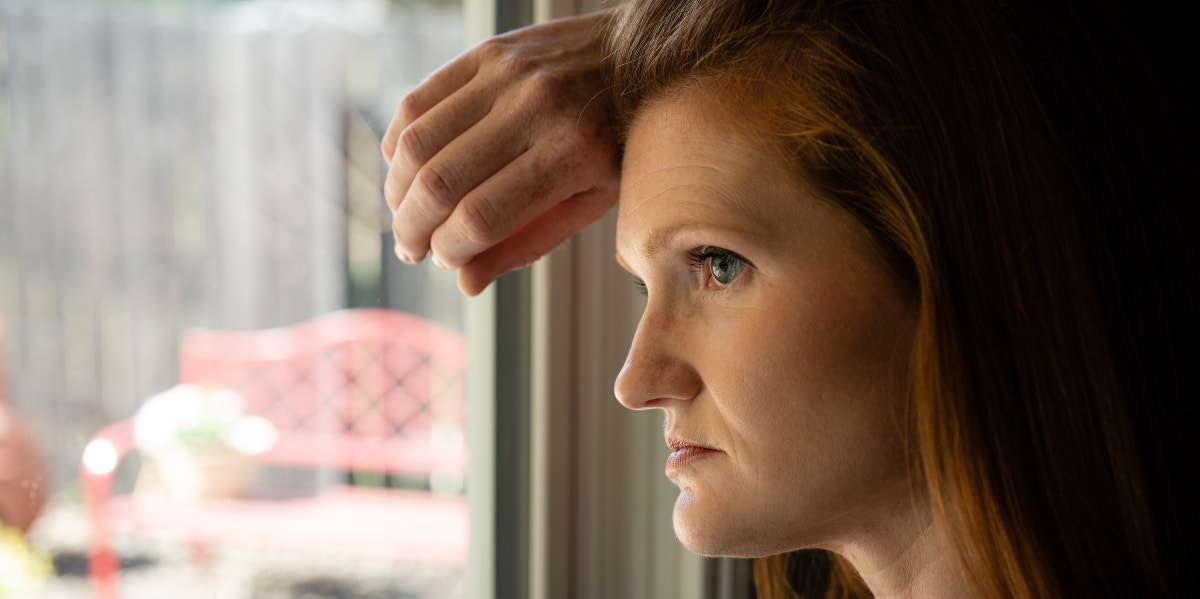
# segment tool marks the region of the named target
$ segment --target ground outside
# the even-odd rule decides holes
[[[122,563],[119,597],[125,599],[458,599],[463,598],[463,570],[457,567],[388,562],[344,554],[340,555],[301,550],[260,549],[216,546],[200,549],[179,543],[124,537],[116,540]],[[30,534],[31,545],[53,562],[55,574],[36,587],[16,593],[13,597],[36,599],[85,599],[93,596],[86,559],[89,527],[81,505],[51,505]]]

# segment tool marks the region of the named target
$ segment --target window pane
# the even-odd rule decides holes
[[[0,417],[0,519],[9,530],[22,528],[22,515],[2,495],[49,498],[27,537],[0,535],[0,562],[19,555],[29,579],[42,579],[16,597],[90,597],[94,579],[113,573],[119,597],[461,597],[467,538],[463,307],[450,272],[402,266],[393,258],[389,215],[380,193],[384,171],[378,140],[404,92],[463,48],[462,7],[448,0],[242,1],[0,0],[0,314],[4,325]],[[45,485],[29,485],[10,463],[30,466],[29,449],[40,452]],[[14,442],[27,429],[30,442]]]

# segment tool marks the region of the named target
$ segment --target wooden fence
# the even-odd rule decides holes
[[[403,91],[460,49],[462,36],[457,10],[410,7],[401,12],[366,12],[351,5],[388,6],[382,3],[344,3],[340,12],[318,16],[279,4],[237,3],[167,12],[0,0],[0,312],[7,324],[9,391],[40,439],[57,486],[74,483],[81,448],[98,426],[131,413],[143,399],[175,382],[178,340],[186,327],[261,328],[287,324],[348,305],[373,303],[422,312],[423,305],[396,306],[383,285],[391,246],[388,221],[379,191],[381,175],[377,136]],[[405,270],[403,284],[427,297],[452,291],[453,282],[439,272]],[[434,316],[445,322],[455,316],[445,311]],[[425,303],[445,308],[445,298]]]

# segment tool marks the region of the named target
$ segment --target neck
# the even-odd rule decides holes
[[[909,503],[897,518],[864,534],[862,539],[848,543],[837,549],[862,577],[876,599],[965,599],[973,596],[962,571],[941,541],[933,526],[932,517],[926,508],[916,509]]]

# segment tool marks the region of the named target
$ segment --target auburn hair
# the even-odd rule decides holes
[[[1195,186],[1187,181],[1194,121],[1182,120],[1128,21],[1104,3],[976,0],[630,0],[612,31],[613,91],[619,119],[626,127],[643,107],[691,89],[702,90],[751,134],[767,138],[799,176],[868,226],[893,269],[912,289],[920,311],[910,381],[913,480],[926,488],[942,542],[982,597],[1172,596],[1197,586],[1197,422],[1200,258],[1190,236],[1200,233]],[[813,549],[756,562],[756,586],[763,597],[865,597],[870,593],[842,559]]]

